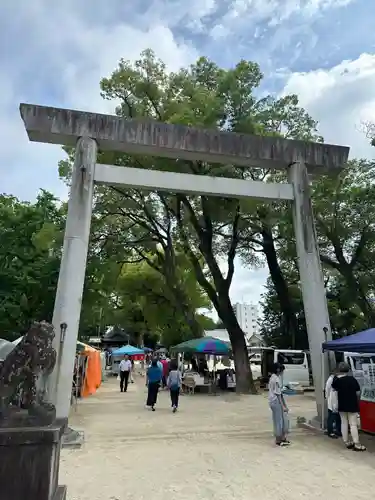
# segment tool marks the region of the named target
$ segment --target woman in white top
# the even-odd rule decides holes
[[[269,404],[272,414],[274,433],[276,445],[281,446],[286,446],[291,443],[287,440],[288,426],[288,419],[287,415],[288,411],[282,392],[282,385],[280,376],[283,370],[283,366],[279,363],[275,363],[272,368],[272,374],[269,380],[268,387],[269,392],[268,394]]]
[[[328,377],[325,388],[325,394],[327,402],[328,413],[327,424],[327,435],[331,438],[335,439],[341,436],[341,421],[340,416],[338,412],[338,401],[337,392],[332,388],[332,384],[334,380],[337,375],[337,369]]]

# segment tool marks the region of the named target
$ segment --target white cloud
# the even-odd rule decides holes
[[[240,20],[244,23],[253,24],[265,21],[271,26],[276,26],[287,20],[296,14],[303,19],[308,19],[312,16],[318,15],[327,10],[346,6],[356,0],[233,0],[230,5],[228,10],[219,22],[227,28],[231,27],[235,30],[238,25],[236,21]]]
[[[309,72],[290,74],[282,93],[294,93],[299,96],[300,104],[306,108],[315,120],[319,120],[319,130],[324,137],[326,142],[351,146],[351,157],[362,157],[373,158],[375,150],[370,145],[368,140],[361,131],[361,121],[375,121],[375,55],[369,54],[362,54],[358,59],[351,61],[344,61],[332,68],[327,70],[321,69]]]
[[[15,55],[4,62],[0,82],[0,136],[2,156],[0,167],[1,179],[0,192],[9,192],[23,198],[31,199],[35,197],[39,188],[51,189],[58,195],[66,194],[64,185],[58,181],[57,162],[63,155],[59,147],[40,144],[32,144],[28,142],[18,110],[19,102],[24,101],[33,103],[85,109],[96,111],[111,111],[114,106],[99,97],[99,80],[115,69],[121,57],[132,60],[138,57],[142,50],[151,47],[165,62],[170,69],[176,69],[191,62],[197,55],[194,49],[187,44],[176,41],[167,23],[157,23],[139,28],[126,21],[126,17],[120,17],[116,24],[110,24],[87,21],[97,5],[99,20],[104,19],[114,5],[108,5],[107,11],[95,1],[91,11],[88,4],[84,11],[74,9],[72,0],[57,4],[52,10],[49,1],[42,0],[26,3],[20,0],[13,2],[14,11],[8,7],[0,7],[0,17],[9,21],[8,29],[15,39]],[[19,15],[12,16],[16,9]]]
[[[268,274],[268,269],[264,268],[258,269],[251,269],[243,268],[238,261],[236,266],[237,272],[235,272],[231,290],[231,299],[233,303],[239,302],[242,303],[259,303],[260,298],[269,273]]]

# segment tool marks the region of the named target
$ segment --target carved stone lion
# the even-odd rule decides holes
[[[52,346],[52,342],[55,336],[54,326],[43,321],[34,323],[18,345],[8,355],[3,362],[0,362],[0,425],[22,409],[27,411],[29,417],[33,417],[36,424],[41,424],[54,419],[54,406],[44,402],[38,395],[36,383],[40,375],[47,375],[53,371],[56,361],[56,352]],[[19,399],[20,405],[14,405],[15,398]]]

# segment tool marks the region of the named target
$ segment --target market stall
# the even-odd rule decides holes
[[[73,385],[76,397],[86,397],[95,393],[100,386],[102,381],[102,359],[100,351],[79,341],[77,343],[77,350],[76,361],[73,380]]]
[[[132,360],[137,361],[143,361],[145,357],[144,349],[138,348],[131,345],[126,345],[120,348],[113,351],[111,355],[111,364],[112,362],[111,369],[112,373],[117,375],[119,372],[119,366],[121,361],[125,355],[129,356]]]
[[[363,353],[365,362],[361,364],[361,390],[360,411],[361,429],[366,432],[375,433],[375,329],[369,329],[346,337],[323,343],[323,351],[328,351],[352,353]]]
[[[217,370],[217,356],[228,356],[230,351],[230,344],[213,337],[201,337],[203,338],[194,339],[181,343],[171,348],[169,352],[183,355],[188,354],[193,355],[192,360],[192,370],[183,374],[187,373],[194,379],[195,387],[208,387],[209,391],[216,388]],[[227,382],[226,387],[230,385],[235,386],[235,374],[231,373]],[[209,356],[213,356],[213,365],[211,371],[209,369],[207,359]],[[228,369],[228,373],[232,370]]]

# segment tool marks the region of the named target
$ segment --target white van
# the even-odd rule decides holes
[[[309,367],[307,353],[301,350],[280,350],[276,349],[274,359],[278,362],[284,365],[285,369],[283,376],[284,385],[289,383],[292,385],[297,384],[303,387],[310,387],[310,382]]]
[[[268,379],[268,378],[272,365],[277,362],[283,364],[285,367],[283,378],[285,384],[298,385],[305,387],[310,387],[310,378],[308,356],[306,352],[302,350],[278,349],[270,347],[263,348],[255,347],[249,347],[248,350],[250,362],[252,364],[260,364],[261,368],[260,372],[263,379]]]

